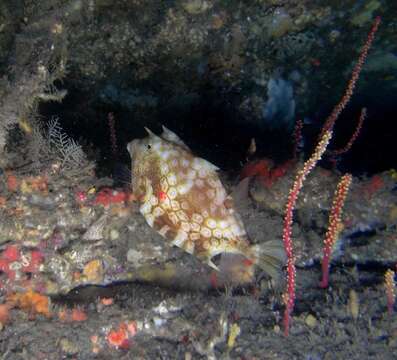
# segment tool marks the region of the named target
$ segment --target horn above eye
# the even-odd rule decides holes
[[[149,136],[156,136],[149,128],[145,127],[144,127],[147,132]]]

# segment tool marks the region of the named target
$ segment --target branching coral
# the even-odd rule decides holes
[[[293,213],[298,196],[303,186],[304,181],[314,167],[321,158],[326,150],[332,135],[334,125],[341,112],[345,108],[351,97],[360,74],[364,63],[377,31],[380,24],[380,17],[377,17],[374,22],[366,41],[362,49],[347,86],[345,92],[340,101],[335,107],[325,122],[320,136],[318,144],[310,158],[304,163],[303,167],[297,174],[289,194],[286,207],[285,214],[283,232],[283,237],[284,245],[287,256],[287,289],[283,296],[285,304],[284,321],[284,333],[288,337],[291,318],[291,314],[293,310],[295,301],[295,279],[296,275],[295,258],[293,251],[292,235]]]

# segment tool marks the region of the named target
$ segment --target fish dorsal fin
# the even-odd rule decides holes
[[[162,138],[161,137],[157,135],[148,128],[146,127],[144,127],[148,134],[150,139],[153,141],[157,142],[161,142],[162,140]]]
[[[206,166],[207,166],[209,170],[216,171],[220,170],[218,169],[220,168],[210,162],[206,160],[203,159],[203,160],[206,164]]]
[[[219,168],[215,165],[204,159],[203,158],[195,157],[192,161],[192,165],[193,169],[197,170],[204,169],[209,173],[219,170]]]
[[[157,135],[152,132],[148,127],[144,127],[144,128],[147,132],[149,136],[151,136],[156,137]]]
[[[161,135],[162,138],[168,141],[178,145],[184,148],[185,149],[190,151],[189,147],[173,132],[167,128],[163,125],[162,127],[163,131]]]

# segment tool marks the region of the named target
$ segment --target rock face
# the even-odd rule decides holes
[[[118,109],[124,127],[136,132],[126,121],[133,116],[135,123],[172,121],[187,123],[192,110],[210,101],[211,106],[230,107],[232,114],[227,114],[231,122],[255,124],[258,128],[272,128],[291,129],[296,104],[297,117],[306,114],[320,103],[325,107],[331,106],[345,80],[344,72],[348,71],[375,15],[381,14],[385,23],[394,20],[387,18],[397,10],[394,2],[365,1],[356,6],[353,0],[336,5],[331,1],[316,3],[308,1],[256,1],[242,5],[240,1],[227,2],[196,0],[167,2],[123,1],[118,2],[69,0],[54,2],[41,1],[37,3],[1,2],[0,15],[4,20],[0,34],[1,53],[9,55],[2,60],[3,71],[12,63],[8,77],[2,79],[2,101],[0,115],[0,146],[4,147],[6,133],[13,125],[31,117],[40,101],[61,100],[65,94],[56,91],[67,87],[71,103],[58,109],[66,122],[81,121],[91,123],[98,108],[105,118],[104,109]],[[393,44],[387,40],[395,37],[395,28],[385,26],[378,35],[365,79],[368,85],[383,71],[392,72],[396,67]],[[283,88],[270,87],[268,82],[288,87],[288,117],[279,115],[284,106],[274,109],[274,94],[269,92],[269,88],[280,92]],[[391,77],[382,87],[385,94],[396,85]],[[57,78],[65,81],[51,86]],[[371,94],[362,82],[362,91]],[[354,49],[353,53],[346,53],[345,48]]]

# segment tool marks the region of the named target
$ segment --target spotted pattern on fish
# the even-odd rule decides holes
[[[132,187],[134,194],[140,202],[140,211],[149,225],[172,244],[181,248],[217,269],[210,259],[221,253],[233,253],[242,254],[254,261],[255,255],[251,249],[243,223],[234,208],[232,198],[228,196],[216,172],[218,168],[204,159],[194,156],[189,149],[177,135],[163,126],[163,132],[159,137],[147,129],[149,136],[143,139],[135,139],[127,145],[132,161]]]

